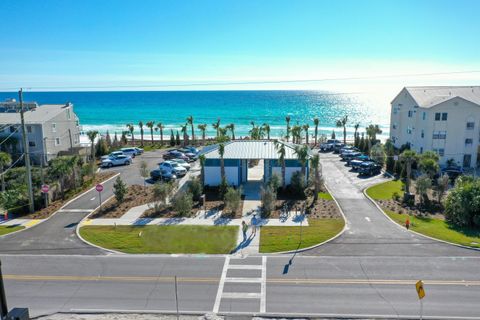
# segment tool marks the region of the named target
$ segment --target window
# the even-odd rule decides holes
[[[60,138],[55,138],[55,145],[58,145],[56,146],[60,145]]]
[[[408,113],[408,117],[411,117],[409,118],[413,117],[413,110],[409,110]]]
[[[12,133],[16,131],[14,130],[16,130],[14,126],[10,126],[9,129],[11,134]]]
[[[426,112],[423,112],[422,119],[425,120],[426,120]]]
[[[52,132],[56,132],[56,123],[52,123]]]
[[[440,121],[441,117],[441,113],[435,113],[435,121]]]
[[[412,134],[412,129],[409,125],[409,127],[407,127],[407,134]]]
[[[423,152],[423,147],[420,147],[420,154],[424,153]]]
[[[32,126],[27,126],[27,133],[32,133]]]
[[[398,110],[395,106],[393,109],[393,113],[396,115],[398,112]]]
[[[472,122],[467,122],[466,127],[467,130],[473,130],[474,128],[474,124],[476,123]]]
[[[438,148],[440,149],[433,149],[434,153],[435,152],[440,156],[444,156],[444,149],[442,148]]]
[[[29,147],[35,147],[36,145],[37,144],[33,141],[29,141]]]
[[[434,131],[433,134],[433,139],[446,139],[446,131]]]
[[[79,125],[79,121],[77,119],[76,121],[76,125],[78,128]]]
[[[465,140],[465,145],[469,145],[473,144],[473,139],[469,138],[468,138],[466,139]]]
[[[397,125],[395,122],[392,127],[393,129],[397,129]]]
[[[446,121],[448,116],[448,113],[442,113],[442,121]]]
[[[424,131],[422,128],[421,133],[421,138],[424,138]]]

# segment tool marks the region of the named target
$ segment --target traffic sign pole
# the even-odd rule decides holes
[[[103,185],[101,184],[97,184],[95,188],[99,195],[99,210],[102,211],[102,204],[101,193],[103,190]]]

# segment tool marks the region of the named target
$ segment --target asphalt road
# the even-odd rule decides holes
[[[350,171],[350,167],[345,166],[345,162],[340,161],[338,155],[330,153],[321,153],[321,161],[325,182],[342,209],[348,221],[345,233],[333,241],[303,254],[308,255],[361,256],[447,256],[480,256],[480,252],[445,244],[416,235],[393,223],[368,199],[363,195],[363,190],[367,187],[387,180],[381,175],[367,178],[359,178],[357,173]]]
[[[94,255],[105,254],[106,252],[88,245],[76,237],[76,226],[83,218],[99,206],[100,203],[99,194],[96,190],[92,190],[66,205],[48,220],[23,231],[9,235],[0,238],[0,253],[17,254],[79,254]],[[141,161],[146,161],[150,171],[156,167],[158,162],[162,161],[162,155],[165,151],[155,150],[136,157],[131,165],[100,170],[105,171],[111,171],[120,173],[121,178],[129,185],[136,184],[144,184],[143,179],[140,175],[140,165]],[[102,202],[113,196],[113,186],[115,179],[111,179],[104,184],[104,189],[101,194]]]
[[[134,256],[124,255],[92,256],[49,256],[11,255],[2,257],[5,284],[9,306],[27,306],[33,316],[58,312],[173,312],[175,308],[175,289],[174,277],[177,275],[179,311],[186,312],[205,313],[215,311],[227,314],[260,314],[263,307],[263,314],[290,316],[343,316],[386,317],[397,318],[418,316],[420,305],[413,285],[419,278],[425,281],[424,315],[445,320],[460,317],[480,320],[480,276],[477,271],[480,257],[315,257],[295,256],[291,264],[292,256],[280,256],[236,258],[195,256],[189,257]],[[230,266],[225,269],[227,258]]]

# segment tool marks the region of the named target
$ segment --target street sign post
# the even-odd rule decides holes
[[[103,190],[104,189],[102,184],[97,184],[95,188],[99,195],[99,209],[101,212],[102,208],[101,209],[102,204],[101,193]]]
[[[424,319],[423,318],[423,299],[425,296],[425,291],[423,286],[423,282],[422,280],[418,280],[415,285],[417,293],[420,303],[420,320]]]
[[[48,199],[49,185],[45,184],[44,183],[41,187],[41,191],[43,194],[44,195],[45,207],[48,207]]]

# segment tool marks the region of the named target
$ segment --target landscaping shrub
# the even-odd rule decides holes
[[[127,193],[127,186],[120,177],[117,177],[116,179],[113,187],[114,189],[114,193],[117,203],[122,203],[124,200],[124,198]]]
[[[232,187],[228,187],[224,197],[224,204],[225,210],[229,211],[233,213],[237,211],[240,206],[241,202],[241,196],[242,192],[241,188],[237,189],[236,189]]]
[[[203,187],[201,182],[200,179],[196,178],[193,178],[188,185],[188,190],[192,195],[194,201],[199,201],[201,196],[203,192]]]
[[[296,172],[292,174],[290,186],[291,189],[294,194],[301,197],[305,197],[305,194],[306,184],[304,175],[299,171],[296,171]]]
[[[224,177],[223,176],[221,182],[219,186],[220,197],[223,199],[224,199],[226,193],[228,188],[228,184],[226,178]]]
[[[277,197],[277,195],[275,191],[269,186],[265,187],[261,187],[261,200],[263,209],[264,217],[268,217],[270,216],[271,212],[275,210],[275,205]]]
[[[445,216],[448,221],[456,225],[461,226],[480,227],[480,179],[474,179],[466,177],[461,177],[457,179],[454,188],[450,190],[445,202]]]
[[[277,190],[281,187],[282,183],[282,180],[279,174],[275,173],[273,173],[268,182],[268,186],[272,188],[272,189],[276,191]]]
[[[157,212],[161,210],[161,209],[166,203],[170,194],[174,188],[172,183],[168,182],[170,183],[156,182],[153,188],[153,195],[152,195],[154,203],[154,210]]]
[[[193,201],[192,194],[189,192],[183,192],[185,193],[180,193],[175,196],[173,200],[173,205],[174,209],[178,214],[182,216],[186,216],[190,214],[193,207]]]

